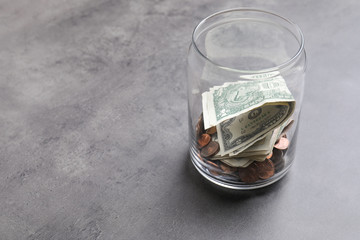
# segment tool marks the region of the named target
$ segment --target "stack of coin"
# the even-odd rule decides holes
[[[202,115],[201,115],[195,128],[196,133],[197,147],[200,154],[201,160],[205,163],[205,167],[210,174],[215,177],[221,177],[230,180],[240,181],[246,183],[253,183],[260,180],[265,180],[271,177],[276,173],[280,172],[284,168],[285,162],[283,157],[290,143],[285,134],[282,134],[274,146],[271,154],[270,154],[262,161],[255,161],[245,167],[233,167],[220,160],[214,160],[210,158],[217,154],[220,148],[218,142],[212,140],[216,132],[216,127],[214,127],[204,130],[203,119]]]
[[[204,130],[203,123],[203,115],[201,115],[196,126],[197,146],[197,147],[200,151],[200,155],[205,158],[208,158],[218,153],[220,148],[218,142],[214,141],[212,141],[212,137],[211,135],[216,133],[216,127],[215,130],[211,128],[206,131]]]

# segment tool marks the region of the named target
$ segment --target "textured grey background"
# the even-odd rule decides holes
[[[360,83],[358,76],[360,45],[360,2],[356,0],[302,1],[251,0],[243,1],[188,0],[184,1],[140,0],[126,1],[96,0],[31,0],[0,0],[0,240],[37,239],[187,239],[358,239],[360,212],[359,106]],[[192,30],[199,20],[216,11],[241,6],[258,7],[276,12],[290,18],[300,26],[304,32],[309,62],[296,161],[288,175],[280,182],[268,188],[248,193],[234,193],[220,190],[206,183],[189,163],[187,149],[187,120],[185,60]]]

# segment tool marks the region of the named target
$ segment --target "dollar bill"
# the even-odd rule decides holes
[[[281,128],[280,126],[272,131],[269,132],[264,139],[263,143],[259,144],[257,144],[259,141],[254,144],[248,148],[244,151],[241,151],[238,149],[230,153],[229,152],[229,156],[234,157],[246,157],[259,155],[266,156],[270,154],[276,141],[278,138]]]
[[[260,139],[256,141],[246,149],[243,151],[239,153],[239,151],[237,150],[231,153],[221,156],[219,153],[212,157],[210,158],[213,160],[229,159],[253,156],[267,156],[269,153],[268,146],[270,145],[270,141],[273,135],[273,131],[272,131],[263,138]],[[212,139],[214,141],[219,142],[219,141],[216,134]]]
[[[254,109],[248,113],[241,114],[238,116],[222,122],[217,126],[218,140],[220,147],[219,153],[221,156],[237,151],[234,153],[240,153],[249,147],[253,143],[264,136],[287,120],[292,114],[294,106],[293,102],[288,102],[284,103],[268,104]],[[256,110],[256,114],[252,113]]]
[[[281,76],[276,76],[265,79],[248,81],[226,83],[221,86],[212,87],[209,91],[202,94],[202,98],[205,130],[212,126],[216,126],[218,135],[218,140],[220,147],[219,155],[224,156],[228,154],[231,156],[236,155],[253,145],[258,140],[266,137],[268,133],[287,121],[294,111],[295,107],[295,100],[288,89],[284,80]]]
[[[267,103],[288,102],[295,102],[295,101],[291,93],[287,87],[284,79],[280,75],[266,79],[234,82],[225,83],[221,86],[217,86],[210,88],[210,90],[202,94],[202,104],[204,116],[204,125],[205,129],[215,126],[226,120],[233,118],[252,109],[259,107]]]
[[[255,161],[252,159],[242,158],[244,159],[222,159],[221,161],[230,166],[235,167],[242,167],[244,168],[248,166],[253,162]]]
[[[259,141],[258,140],[252,145],[246,149],[242,151],[240,150],[242,149],[237,149],[232,152],[229,153],[229,156],[232,157],[246,157],[258,155],[268,155],[270,149],[269,148],[271,139],[274,131],[270,131],[270,132],[266,134],[264,138]]]

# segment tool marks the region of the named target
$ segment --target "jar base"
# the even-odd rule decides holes
[[[288,161],[285,167],[281,171],[277,173],[273,176],[265,180],[259,180],[254,183],[247,183],[239,181],[238,182],[229,180],[225,179],[227,178],[221,177],[213,176],[208,169],[199,162],[200,161],[199,157],[197,153],[194,149],[190,148],[190,155],[191,161],[197,171],[206,179],[212,183],[216,185],[227,189],[238,190],[252,190],[262,188],[271,185],[276,182],[283,178],[287,173],[292,165],[293,161]]]

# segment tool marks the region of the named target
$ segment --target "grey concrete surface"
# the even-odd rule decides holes
[[[360,83],[358,76],[360,45],[360,2],[355,0],[287,1],[266,0],[222,1],[208,0],[190,1],[136,0],[132,1],[94,0],[61,1],[51,0],[0,0],[0,240],[97,239],[187,239],[358,239],[360,216],[359,106]],[[185,60],[192,30],[200,19],[216,11],[243,6],[257,7],[273,11],[290,18],[300,26],[304,32],[309,63],[298,144],[296,162],[287,176],[277,184],[259,191],[240,193],[223,191],[207,184],[189,163],[188,147]]]

